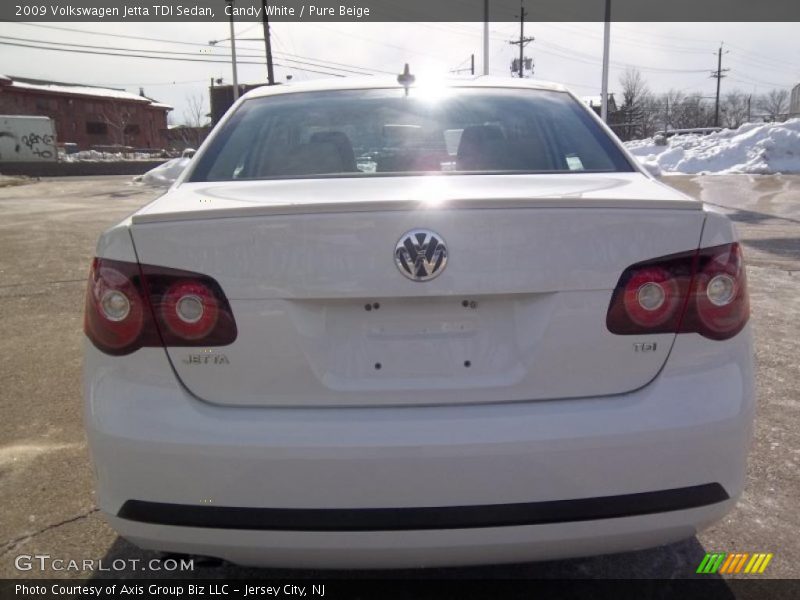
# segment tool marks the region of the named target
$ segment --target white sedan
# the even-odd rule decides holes
[[[593,113],[560,85],[482,77],[435,85],[372,78],[285,85],[253,90],[233,106],[168,193],[101,235],[91,272],[85,310],[85,417],[96,471],[99,506],[119,534],[144,548],[217,557],[248,565],[373,568],[515,562],[631,550],[685,539],[728,513],[742,492],[755,403],[749,305],[741,249],[730,220],[651,178]]]

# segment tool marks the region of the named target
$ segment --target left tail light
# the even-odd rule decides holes
[[[84,320],[84,331],[95,346],[109,355],[126,355],[142,347],[197,346],[221,346],[233,343],[237,336],[236,324],[229,304],[220,286],[214,279],[201,274],[155,266],[95,258],[89,275]]]
[[[623,335],[655,333],[685,333],[694,332],[714,340],[723,340],[733,337],[743,329],[749,318],[749,304],[745,268],[740,244],[732,243],[658,258],[633,265],[625,269],[613,293],[607,315],[607,328],[613,333]]]

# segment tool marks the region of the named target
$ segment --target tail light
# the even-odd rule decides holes
[[[740,244],[733,243],[659,258],[632,265],[624,271],[613,293],[607,316],[607,327],[613,333],[623,335],[696,332],[710,339],[723,340],[735,336],[745,325],[749,317],[749,305],[744,264]]]
[[[189,280],[182,280],[170,286],[164,295],[160,307],[161,315],[165,324],[171,333],[179,337],[189,340],[205,338],[215,327],[219,315],[218,302],[211,289],[202,283]]]
[[[87,291],[84,324],[85,333],[96,347],[107,354],[126,355],[142,347],[181,346],[219,346],[231,344],[237,338],[237,329],[230,306],[220,286],[211,278],[204,275],[168,268],[95,258],[90,273]]]

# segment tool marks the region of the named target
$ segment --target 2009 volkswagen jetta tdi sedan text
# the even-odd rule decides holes
[[[119,534],[144,548],[219,557],[243,564],[303,567],[388,567],[510,562],[630,550],[687,538],[729,512],[742,490],[754,408],[752,349],[745,268],[730,220],[656,181],[636,164],[595,114],[559,85],[479,78],[439,85],[353,80],[260,88],[246,95],[230,110],[168,193],[101,235],[89,280],[85,317],[85,417],[96,471],[99,505]]]

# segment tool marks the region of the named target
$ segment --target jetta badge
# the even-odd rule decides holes
[[[448,256],[446,244],[440,235],[432,231],[424,229],[414,229],[405,233],[396,244],[394,256],[396,265],[402,274],[413,281],[428,281],[438,276],[445,268]]]

